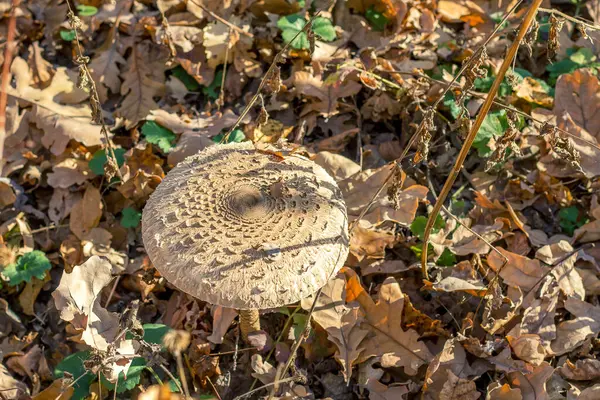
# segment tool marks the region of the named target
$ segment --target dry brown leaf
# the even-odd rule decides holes
[[[572,314],[576,317],[575,319],[561,322],[557,327],[556,339],[552,341],[551,346],[552,353],[556,355],[562,355],[575,349],[583,343],[587,338],[595,336],[600,332],[600,308],[575,298],[569,298],[564,302],[564,307]]]
[[[324,116],[331,116],[336,114],[339,99],[357,94],[362,88],[361,84],[352,80],[345,80],[341,82],[330,82],[329,78],[325,83],[321,78],[304,71],[298,71],[294,73],[293,78],[297,94],[315,98],[317,101],[306,106],[302,112],[302,116],[311,111],[318,111]]]
[[[515,355],[519,358],[535,366],[540,366],[546,356],[546,352],[542,344],[540,336],[533,334],[525,334],[518,337],[506,336],[507,339]]]
[[[539,81],[531,77],[526,77],[517,85],[515,95],[519,98],[531,103],[539,105],[543,107],[550,108],[552,107],[554,102],[554,98],[546,92]]]
[[[382,367],[403,367],[405,372],[410,375],[415,375],[420,366],[431,361],[434,357],[424,343],[419,341],[419,336],[417,332],[411,329],[405,331],[402,327],[402,314],[404,306],[404,297],[399,285],[394,278],[390,277],[385,280],[380,289],[378,301],[374,302],[369,296],[359,296],[357,300],[363,309],[369,327],[372,331],[372,336],[368,337],[363,341],[364,351],[361,355],[358,362],[363,362],[371,357],[382,356]]]
[[[477,391],[475,383],[473,381],[457,377],[450,369],[448,372],[448,380],[444,384],[439,394],[439,400],[475,400],[479,398],[481,394]]]
[[[595,385],[587,388],[582,391],[577,398],[579,400],[597,400],[600,396],[600,383]]]
[[[83,239],[93,228],[97,226],[102,216],[102,211],[103,207],[101,195],[98,189],[90,185],[86,189],[84,193],[83,198],[74,205],[71,211],[70,223],[69,224],[70,229],[79,239]]]
[[[545,294],[540,298],[533,301],[529,307],[525,309],[520,327],[521,334],[525,334],[529,333],[539,335],[543,340],[547,342],[556,338],[556,327],[555,323],[556,309],[558,301],[558,289],[556,286],[553,291]]]
[[[369,331],[360,326],[363,320],[358,303],[346,304],[346,282],[343,272],[339,272],[336,277],[332,278],[323,288],[312,316],[319,325],[327,331],[329,340],[337,346],[335,357],[342,366],[344,376],[349,382],[353,365],[363,350],[361,343]],[[309,310],[312,306],[315,297],[302,299],[301,304],[305,310]]]
[[[0,180],[0,209],[13,204],[17,198],[15,193],[10,183],[11,182],[5,182],[4,180]]]
[[[547,264],[552,265],[552,270],[551,274],[555,277],[562,292],[568,297],[572,296],[582,300],[585,298],[585,290],[581,276],[575,267],[575,263],[579,257],[578,252],[574,252],[573,248],[566,240],[562,240],[557,243],[545,246],[539,249],[536,253],[536,257]]]
[[[471,226],[471,230],[460,224],[453,233],[452,236],[452,242],[449,248],[451,252],[457,255],[481,254],[486,254],[491,251],[491,248],[482,240],[475,235],[472,231],[476,232],[490,243],[492,243],[502,237],[502,230],[504,223],[501,218],[496,218],[495,224],[490,226],[482,225]]]
[[[350,254],[359,262],[364,260],[381,259],[385,258],[385,249],[393,246],[399,239],[394,235],[387,232],[368,229],[358,226],[353,231],[350,241]]]
[[[18,300],[24,314],[31,316],[35,316],[34,305],[36,300],[38,296],[45,284],[51,280],[50,275],[46,274],[42,280],[38,279],[34,276],[25,286],[25,287],[19,295]]]
[[[569,74],[564,74],[559,77],[556,84],[555,95],[555,103],[554,112],[557,116],[561,116],[566,111],[575,123],[595,137],[596,139],[600,139],[600,101],[600,82],[591,69],[578,69]]]
[[[356,163],[348,158],[341,155],[325,151],[319,151],[312,160],[322,167],[333,177],[338,181],[345,180],[361,170],[360,166]]]
[[[448,379],[449,373],[464,380],[470,376],[477,376],[485,371],[480,371],[473,369],[467,360],[467,355],[464,348],[457,339],[453,338],[445,342],[442,351],[438,353],[428,367],[425,376],[424,392],[434,398],[436,394],[441,392]]]
[[[456,277],[448,276],[450,277],[443,278],[440,282],[434,283],[428,281],[424,281],[424,284],[427,289],[436,291],[449,293],[450,292],[463,292],[479,297],[485,296],[488,290],[487,287],[481,284],[477,285]]]
[[[68,400],[72,397],[75,390],[73,386],[70,386],[68,380],[64,379],[58,379],[53,381],[51,385],[33,397],[32,400]]]
[[[127,62],[128,68],[121,76],[123,80],[120,93],[124,98],[120,106],[116,111],[117,115],[125,119],[125,127],[129,129],[133,128],[138,122],[146,118],[150,111],[158,108],[158,105],[152,97],[164,94],[165,88],[164,65],[159,65],[160,61],[166,59],[160,50],[147,41],[132,47],[132,52]]]
[[[575,364],[571,363],[568,358],[563,366],[557,369],[560,374],[566,379],[570,380],[583,381],[595,380],[600,378],[600,360],[591,358],[585,359],[577,360]]]
[[[491,252],[487,257],[488,263],[492,269],[500,274],[506,284],[511,286],[520,288],[525,291],[531,290],[538,285],[547,272],[549,268],[541,266],[539,260],[533,260],[523,256],[499,248],[499,251],[509,260],[502,269],[505,260],[495,252]]]
[[[66,189],[74,185],[81,185],[89,179],[93,178],[94,175],[89,168],[87,161],[68,158],[54,165],[51,173],[48,174],[48,184],[53,187]]]
[[[544,361],[542,364],[534,369],[532,373],[525,375],[519,372],[512,372],[508,374],[508,379],[512,388],[520,389],[523,400],[549,400],[550,398],[546,390],[546,381],[551,377],[554,372],[554,368]]]
[[[8,399],[24,400],[29,398],[29,390],[26,384],[12,377],[6,368],[3,363],[0,363],[0,390],[3,395]]]
[[[71,79],[65,67],[58,68],[48,87],[41,90],[29,86],[32,80],[31,73],[26,61],[16,56],[11,66],[11,71],[15,77],[16,88],[9,87],[9,94],[13,94],[32,106],[28,119],[44,132],[41,142],[46,147],[50,149],[53,154],[60,155],[66,148],[69,140],[73,139],[87,146],[97,146],[102,144],[102,137],[99,126],[91,123],[92,112],[88,104],[78,105],[69,105],[69,96],[80,90]],[[55,101],[57,96],[64,96],[62,104]],[[79,94],[73,97],[78,101],[83,100]]]
[[[117,51],[117,44],[114,38],[114,31],[110,30],[106,40],[96,51],[89,65],[90,72],[95,82],[101,104],[108,99],[108,93],[109,89],[114,95],[120,93],[121,87],[121,81],[119,77],[120,70],[120,66],[126,65],[126,61],[122,55]]]
[[[52,294],[56,307],[60,313],[61,319],[78,325],[82,319],[86,322],[76,327],[84,329],[82,339],[87,344],[99,350],[105,351],[115,338],[119,329],[119,314],[112,313],[103,308],[100,303],[100,292],[112,279],[112,272],[113,268],[109,262],[97,256],[93,256],[83,264],[76,266],[70,274],[63,273],[59,286]]]
[[[488,393],[485,400],[524,400],[520,390],[511,388],[509,384],[501,384],[497,382],[493,382],[487,387]]]

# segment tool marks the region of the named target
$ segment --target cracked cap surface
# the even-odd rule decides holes
[[[302,156],[292,155],[282,160],[277,156],[256,150],[251,142],[211,146],[198,154],[187,158],[170,171],[151,196],[143,210],[142,232],[145,248],[155,267],[175,287],[195,297],[213,304],[240,309],[257,309],[272,308],[294,303],[316,292],[342,267],[347,257],[349,244],[346,209],[341,192],[333,178],[320,166]]]

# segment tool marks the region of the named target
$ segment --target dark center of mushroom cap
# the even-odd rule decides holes
[[[229,210],[237,217],[244,219],[252,219],[261,218],[268,215],[270,207],[266,197],[261,190],[253,186],[245,185],[232,189],[225,198],[225,201]]]

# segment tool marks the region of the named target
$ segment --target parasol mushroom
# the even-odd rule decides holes
[[[251,142],[210,146],[200,153],[187,158],[171,170],[150,197],[143,211],[142,234],[146,250],[156,269],[173,285],[182,291],[209,303],[239,310],[242,337],[247,341],[248,333],[260,329],[259,310],[284,306],[298,301],[316,292],[342,267],[348,253],[347,215],[341,192],[333,178],[320,166],[302,156],[291,155],[284,158],[255,148]]]

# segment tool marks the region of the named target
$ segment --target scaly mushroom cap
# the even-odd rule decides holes
[[[149,199],[143,211],[142,230],[144,245],[155,267],[174,286],[195,297],[213,304],[240,309],[255,309],[272,308],[293,303],[316,292],[343,266],[348,252],[347,214],[342,195],[335,181],[318,165],[304,157],[293,155],[282,160],[277,156],[256,150],[250,142],[210,146],[199,154],[187,158],[171,170]]]

